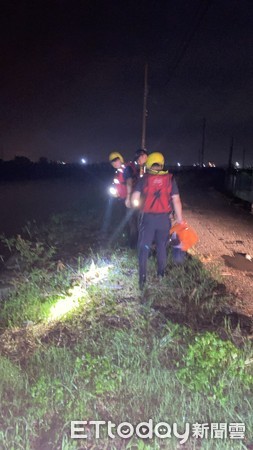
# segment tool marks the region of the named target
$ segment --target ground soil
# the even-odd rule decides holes
[[[234,294],[233,310],[238,313],[248,316],[253,317],[253,216],[250,212],[250,205],[247,205],[220,192],[211,187],[199,186],[188,188],[184,185],[181,191],[184,211],[184,216],[187,221],[197,232],[199,236],[199,241],[193,250],[198,255],[200,259],[206,266],[214,268],[218,266],[222,277],[222,281],[226,286],[229,292]]]

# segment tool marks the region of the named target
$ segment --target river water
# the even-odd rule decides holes
[[[80,204],[85,197],[86,191],[85,183],[81,180],[63,179],[57,180],[37,180],[17,182],[8,182],[0,184],[0,233],[4,233],[8,237],[19,234],[28,221],[34,220],[38,223],[46,221],[50,215],[60,213],[70,209],[74,206]]]

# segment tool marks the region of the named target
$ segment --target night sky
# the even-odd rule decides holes
[[[168,164],[182,163],[192,164],[197,162],[202,140],[202,123],[206,118],[205,151],[205,162],[211,160],[219,164],[227,163],[231,138],[234,137],[234,159],[241,163],[244,148],[246,165],[253,164],[253,0],[154,0],[142,1],[50,0],[14,1],[6,0],[1,2],[0,34],[1,70],[0,78],[1,116],[0,158],[7,160],[22,155],[35,161],[42,156],[52,160],[79,161],[81,157],[87,157],[89,162],[106,161],[110,151],[120,151],[128,160],[141,145],[144,80],[144,64],[148,62],[148,81],[149,87],[146,147],[150,151],[164,152]]]

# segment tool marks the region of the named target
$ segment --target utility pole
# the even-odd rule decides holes
[[[2,159],[3,161],[4,157],[4,151],[3,144],[1,144],[0,149],[0,159]]]
[[[245,167],[245,158],[246,150],[244,145],[243,150],[242,165],[243,170]]]
[[[206,118],[203,118],[202,131],[202,143],[201,148],[199,154],[199,163],[200,167],[203,167],[204,163],[205,144],[205,140],[206,122]]]
[[[141,148],[144,149],[146,148],[146,129],[147,111],[147,107],[148,87],[148,65],[146,62],[145,66],[144,75],[144,89],[143,108],[143,112],[142,129],[142,133]]]
[[[231,141],[231,143],[229,153],[228,168],[231,169],[232,167],[233,153],[234,139],[232,136]]]

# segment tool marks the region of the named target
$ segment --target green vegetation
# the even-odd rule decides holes
[[[215,401],[217,398],[222,405],[228,403],[228,387],[243,384],[249,395],[253,385],[253,376],[245,370],[245,355],[230,342],[221,340],[213,333],[206,333],[202,335],[195,336],[193,344],[189,345],[186,355],[183,355],[182,362],[178,364],[184,366],[179,370],[178,375],[179,380],[186,384],[189,389],[194,392],[201,392],[205,391],[209,399]]]
[[[253,429],[253,402],[251,394],[253,386],[253,350],[249,342],[237,327],[235,336],[228,320],[223,318],[223,309],[231,300],[221,284],[202,265],[197,259],[189,257],[183,267],[173,267],[170,254],[168,260],[168,276],[158,283],[154,259],[149,260],[149,279],[146,290],[141,294],[138,289],[137,263],[135,251],[106,246],[106,238],[102,239],[100,231],[101,217],[90,214],[92,235],[87,235],[88,245],[84,240],[81,230],[85,228],[88,234],[87,216],[76,209],[73,213],[53,218],[47,228],[39,229],[28,225],[23,236],[9,240],[2,236],[2,241],[16,254],[17,268],[13,293],[1,304],[0,375],[0,448],[8,450],[22,449],[26,450],[123,449],[142,450],[177,449],[245,449],[252,443]],[[245,439],[210,439],[196,439],[190,435],[186,443],[181,445],[176,437],[161,439],[120,438],[110,439],[102,427],[101,438],[96,440],[94,427],[87,425],[88,440],[70,439],[70,420],[110,420],[117,424],[126,421],[135,425],[150,418],[154,424],[161,422],[176,423],[182,433],[186,423],[246,423]]]

